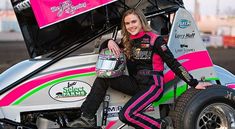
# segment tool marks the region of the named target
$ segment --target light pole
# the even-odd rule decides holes
[[[216,7],[216,15],[218,18],[220,10],[219,9],[219,5],[220,1],[218,0],[217,0]]]
[[[194,7],[194,17],[196,22],[198,22],[200,19],[199,7],[199,3],[198,0],[195,0]]]

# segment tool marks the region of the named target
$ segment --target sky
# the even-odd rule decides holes
[[[217,3],[218,1],[219,5],[220,14],[223,14],[229,11],[227,10],[230,9],[235,10],[235,0],[198,0],[198,1],[200,4],[200,14],[205,15],[215,15],[216,13],[216,9]],[[188,10],[191,12],[195,11],[194,10],[194,4],[195,0],[183,0],[186,8]],[[6,6],[9,8],[11,8],[10,0],[1,0],[0,5],[0,9],[2,9],[6,8]]]
[[[0,9],[5,9],[6,7],[7,5],[9,9],[10,8],[12,7],[10,3],[10,0],[1,0],[0,5]]]
[[[229,8],[230,9],[235,10],[235,0],[197,0],[200,4],[200,14],[205,15],[214,15],[216,14],[217,2],[218,4],[219,14],[220,14],[224,15],[222,14],[228,13]],[[191,12],[195,11],[194,10],[194,6],[195,0],[183,0],[186,8],[188,10]]]

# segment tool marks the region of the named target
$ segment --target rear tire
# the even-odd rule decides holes
[[[235,129],[235,91],[224,86],[216,85],[214,85],[209,87],[205,90],[199,90],[192,88],[188,90],[178,98],[176,103],[175,110],[170,113],[173,120],[173,122],[175,129]]]

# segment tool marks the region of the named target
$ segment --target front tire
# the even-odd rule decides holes
[[[235,91],[224,86],[217,85],[213,85],[204,90],[199,90],[192,88],[188,90],[177,99],[177,104],[176,102],[175,110],[171,113],[175,129],[235,129]]]

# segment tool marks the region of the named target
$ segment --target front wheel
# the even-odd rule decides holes
[[[235,112],[234,108],[227,104],[223,103],[213,103],[213,104],[206,106],[203,111],[199,114],[199,116],[197,120],[197,129],[229,129],[229,127],[235,129]]]
[[[235,91],[224,86],[214,85],[204,90],[197,90],[192,88],[188,90],[182,95],[178,98],[175,109],[171,114],[173,119],[173,123],[176,129],[235,129]]]

